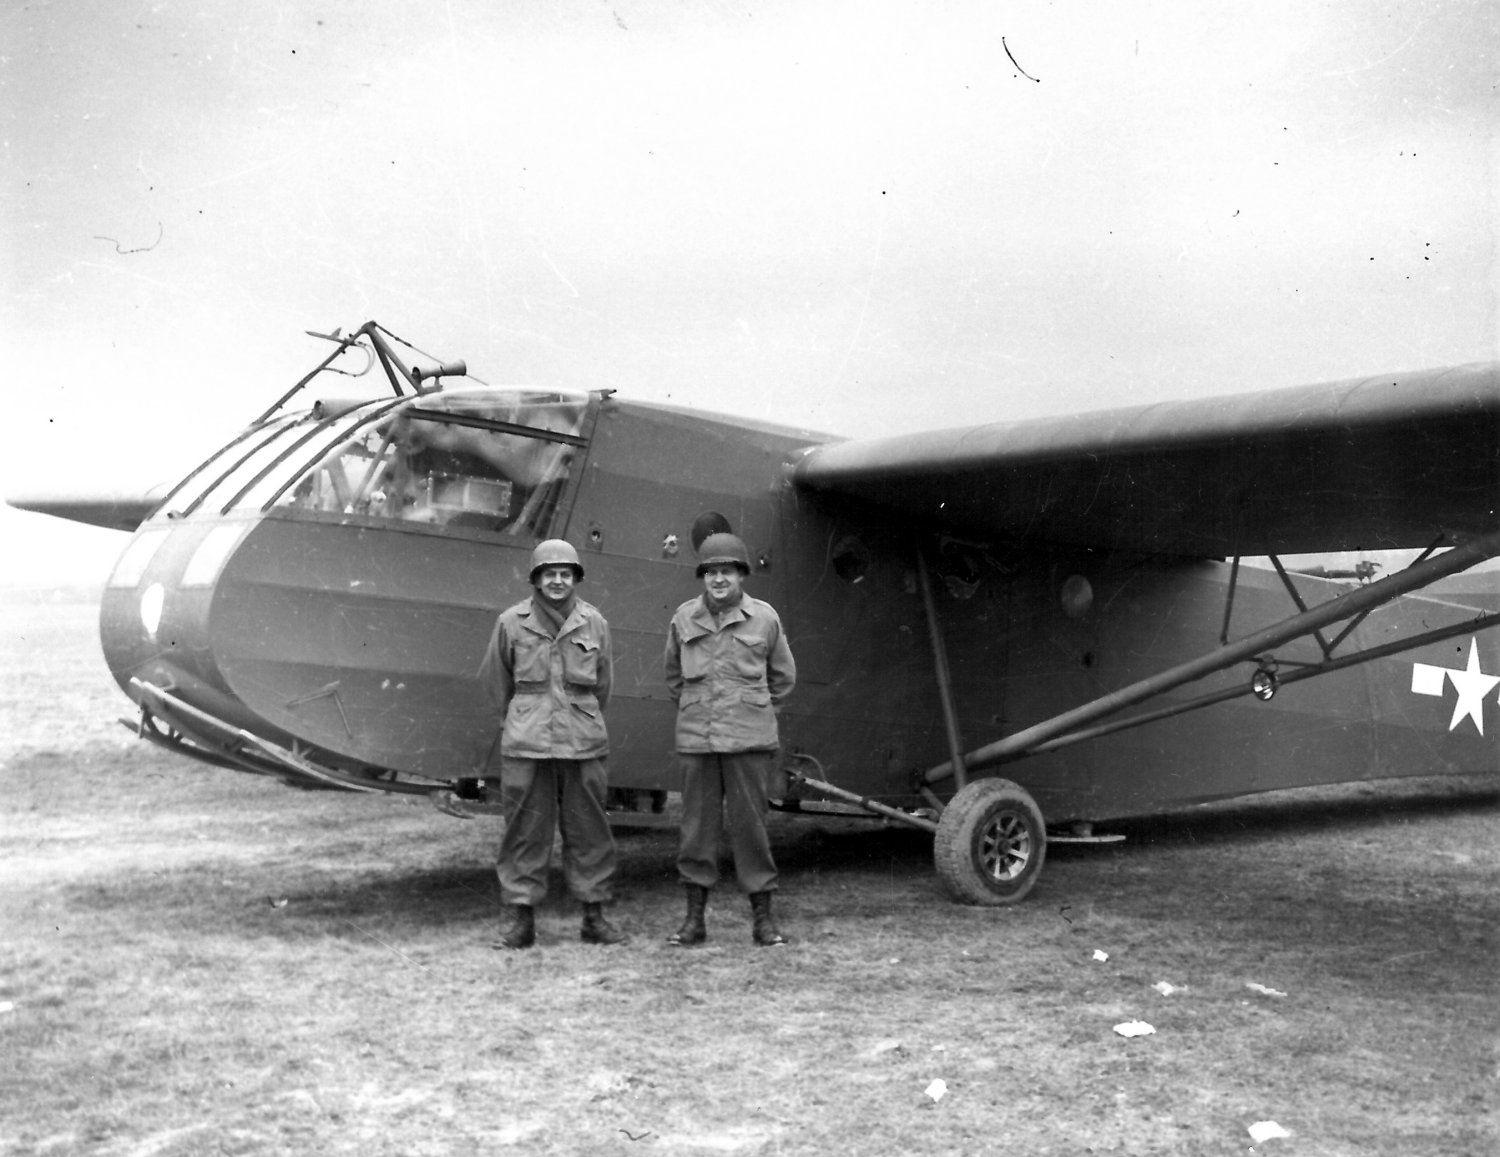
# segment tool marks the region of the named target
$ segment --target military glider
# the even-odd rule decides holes
[[[800,687],[782,714],[784,757],[774,797],[785,811],[871,815],[932,832],[937,873],[954,898],[979,905],[1016,903],[1036,884],[1049,840],[1091,840],[1099,822],[1271,789],[1409,775],[1495,773],[1500,764],[1500,608],[1495,600],[1442,594],[1442,581],[1500,553],[1500,364],[1475,365],[1266,392],[856,440],[615,396],[460,384],[462,362],[418,368],[373,321],[331,340],[337,348],[253,423],[162,495],[13,495],[12,505],[132,531],[102,596],[101,637],[109,668],[138,709],[128,723],[144,738],[205,761],[307,786],[428,795],[447,810],[484,809],[497,725],[475,676],[496,613],[524,588],[529,550],[540,538],[567,537],[584,553],[587,597],[608,614],[618,655],[610,717],[613,816],[621,823],[659,824],[676,775],[661,648],[670,610],[696,591],[694,548],[709,532],[732,528],[756,555],[749,588],[779,607],[799,661]],[[1349,580],[1295,573],[1282,559],[1298,552],[1419,549],[1416,562],[1380,578],[1368,567]],[[301,389],[356,349],[383,372],[389,392],[293,406]]]

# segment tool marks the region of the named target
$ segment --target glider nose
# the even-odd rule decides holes
[[[117,682],[129,694],[133,677],[188,693],[197,706],[240,722],[244,720],[214,668],[207,623],[214,587],[224,563],[243,541],[252,524],[244,521],[217,523],[169,523],[157,520],[137,532],[118,560],[106,586],[101,604],[100,633],[105,660]]]

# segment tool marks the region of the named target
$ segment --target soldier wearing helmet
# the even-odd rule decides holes
[[[687,898],[687,914],[680,928],[667,939],[673,946],[693,946],[707,939],[704,915],[708,891],[717,883],[720,840],[726,826],[739,886],[751,897],[754,943],[765,947],[785,944],[770,909],[778,878],[766,831],[767,787],[779,744],[776,710],[796,683],[795,663],[774,607],[745,593],[741,585],[752,569],[746,544],[734,534],[710,533],[700,545],[697,573],[704,585],[703,593],[678,607],[670,623],[665,655],[666,683],[677,706],[676,745],[682,772],[683,814],[677,865]]]
[[[499,743],[500,798],[505,825],[496,866],[507,918],[496,948],[525,950],[535,942],[534,908],[545,896],[554,829],[562,828],[564,876],[571,891],[584,904],[580,938],[589,943],[616,944],[626,938],[603,914],[616,864],[616,849],[605,811],[608,741],[604,715],[611,687],[612,661],[609,627],[603,615],[574,592],[585,574],[576,551],[568,542],[554,538],[537,544],[531,559],[532,596],[506,609],[498,618],[479,674],[504,722]]]

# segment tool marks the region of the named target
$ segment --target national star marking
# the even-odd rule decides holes
[[[1481,669],[1477,649],[1477,638],[1471,637],[1466,667],[1462,669],[1447,668],[1423,663],[1413,663],[1411,690],[1416,694],[1442,696],[1445,682],[1451,682],[1458,694],[1449,728],[1451,733],[1465,717],[1472,719],[1480,735],[1484,735],[1483,708],[1485,699],[1500,682],[1500,675],[1488,675]]]

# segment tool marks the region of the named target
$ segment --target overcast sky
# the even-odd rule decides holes
[[[1498,357],[1496,231],[1500,202],[1500,8],[1493,1],[1278,3],[699,3],[292,3],[288,2],[9,3],[0,17],[0,125],[5,183],[0,238],[0,335],[12,436],[0,483],[10,493],[57,477],[140,485],[181,473],[321,358],[326,348],[302,333],[375,319],[438,358],[463,358],[485,382],[599,388],[859,436],[1202,394],[1237,392]],[[3,510],[0,537],[10,578],[101,583],[125,537]]]

